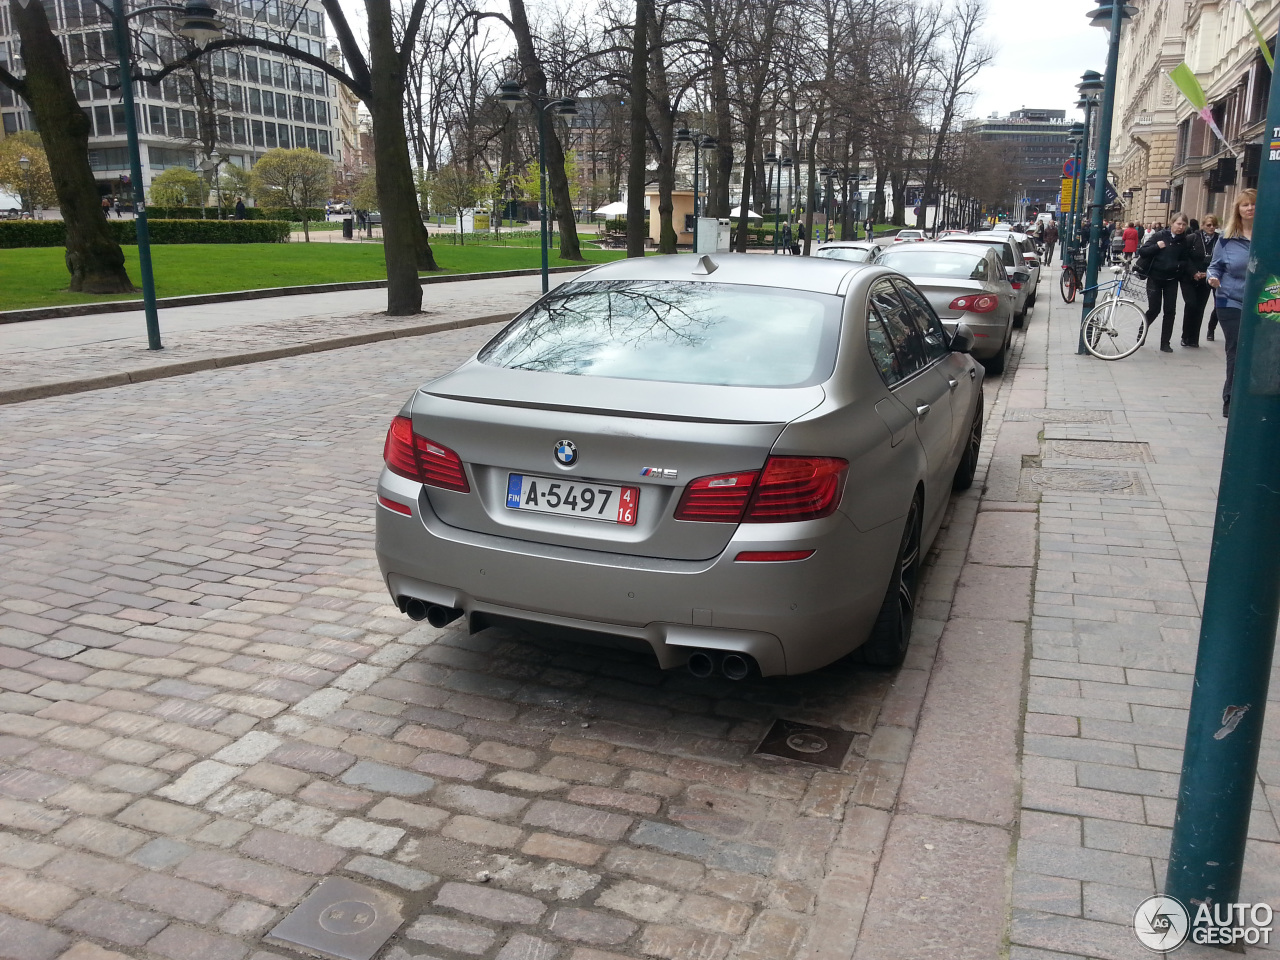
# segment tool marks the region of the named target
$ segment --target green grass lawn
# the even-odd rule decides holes
[[[156,245],[151,248],[158,297],[322,283],[386,279],[381,244],[290,243],[286,244],[220,244]],[[65,289],[68,282],[63,248],[0,249],[0,310],[140,298],[140,293],[117,295],[72,294]],[[537,267],[540,263],[539,249],[516,247],[455,246],[440,244],[432,247],[443,273],[464,273]],[[136,246],[124,246],[127,268],[135,284],[140,283]],[[620,258],[621,252],[583,249],[589,264]],[[551,266],[574,266],[574,262],[552,259]]]

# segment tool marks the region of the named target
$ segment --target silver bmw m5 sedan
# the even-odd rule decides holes
[[[949,336],[925,297],[902,275],[885,267],[828,260],[718,254],[638,258],[593,268],[542,297],[455,371],[419,387],[389,426],[378,487],[376,553],[391,596],[408,616],[441,626],[465,615],[472,631],[501,623],[556,629],[576,639],[651,649],[663,669],[687,665],[697,676],[795,675],[822,667],[860,648],[864,661],[885,667],[901,663],[909,641],[922,559],[939,527],[951,491],[972,483],[982,432],[982,368],[968,354],[974,338],[965,325]]]

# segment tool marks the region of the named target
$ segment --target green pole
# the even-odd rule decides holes
[[[113,29],[120,69],[121,90],[126,121],[127,140],[130,157],[132,188],[134,199],[135,223],[149,350],[163,350],[159,326],[145,203],[131,74],[130,42],[123,0],[113,0]]]
[[[1069,228],[1063,245],[1064,262],[1069,259],[1072,253],[1078,246],[1080,190],[1080,175],[1084,160],[1084,135],[1082,131],[1080,142],[1076,144],[1074,156],[1076,163],[1072,178],[1072,200],[1069,219]]]
[[[1280,553],[1275,544],[1280,525],[1280,314],[1275,310],[1280,288],[1280,151],[1267,145],[1280,137],[1280,73],[1272,77],[1269,112],[1258,183],[1258,200],[1241,316],[1233,395],[1231,401],[1197,659],[1165,890],[1194,912],[1196,902],[1233,903],[1238,900],[1280,605]]]
[[[1103,212],[1106,204],[1107,173],[1108,169],[1121,31],[1125,14],[1125,3],[1121,0],[1113,0],[1112,7],[1107,64],[1100,119],[1098,125],[1098,146],[1095,167],[1095,180],[1092,207],[1088,210],[1090,223],[1087,253],[1087,266],[1083,294],[1082,318],[1092,311],[1096,303],[1098,277],[1100,266],[1100,245]],[[1082,322],[1077,354],[1086,354]],[[1087,166],[1088,130],[1083,153]],[[1082,185],[1088,182],[1082,169]]]
[[[544,111],[547,105],[543,100],[534,97],[533,101],[538,120],[539,162],[540,166],[540,220],[541,262],[541,281],[542,293],[546,294],[549,290],[548,217],[546,197],[546,164]]]

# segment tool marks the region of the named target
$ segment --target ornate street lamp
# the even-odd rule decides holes
[[[27,207],[27,211],[34,220],[34,206],[31,197],[31,192],[30,169],[31,161],[29,157],[24,155],[19,158],[18,163],[24,177],[25,189],[25,194],[24,199]]]
[[[697,227],[700,214],[700,154],[703,149],[711,149],[718,146],[718,140],[701,132],[687,128],[681,128],[676,131],[674,139],[678,143],[689,143],[694,145],[694,171],[693,175],[694,197],[693,211],[694,225],[692,244],[693,253],[698,253],[698,238]]]
[[[528,101],[534,109],[537,119],[539,158],[541,273],[542,290],[544,294],[549,291],[548,216],[546,192],[545,114],[549,111],[555,115],[570,116],[577,114],[576,100],[570,97],[552,98],[527,92],[519,81],[507,80],[499,85],[499,99],[512,113],[523,101]]]
[[[150,350],[163,349],[159,327],[146,212],[145,194],[137,132],[132,79],[132,60],[128,24],[128,19],[156,12],[177,12],[183,14],[176,31],[200,48],[222,35],[223,27],[207,0],[187,0],[186,5],[152,5],[125,12],[124,0],[112,0],[111,16],[121,80],[121,94],[126,124],[140,271],[142,281],[145,317]]]

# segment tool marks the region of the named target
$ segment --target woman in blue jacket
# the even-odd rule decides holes
[[[1228,417],[1234,377],[1234,370],[1253,225],[1256,208],[1256,190],[1246,189],[1238,196],[1207,271],[1209,284],[1214,290],[1219,323],[1224,335],[1226,351],[1226,375],[1223,391],[1223,416]]]

